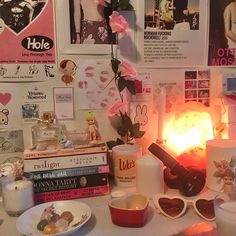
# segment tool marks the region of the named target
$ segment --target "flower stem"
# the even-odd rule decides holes
[[[118,90],[121,101],[123,102],[123,96],[119,90],[118,84],[117,81],[118,83],[117,77],[118,79],[117,75],[115,78],[115,82],[117,89]]]
[[[117,34],[116,33],[112,33],[111,46],[111,57],[112,59],[115,58],[114,54],[114,50],[113,43],[115,42],[116,45],[117,43],[117,38],[116,40]]]
[[[115,77],[113,77],[106,85],[103,89],[104,90],[108,87],[113,80],[117,78]]]

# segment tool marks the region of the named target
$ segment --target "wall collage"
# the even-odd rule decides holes
[[[218,106],[223,107],[222,99],[225,93],[236,90],[236,82],[232,81],[225,91],[222,87],[224,78],[236,79],[235,65],[236,33],[231,25],[227,30],[231,20],[227,11],[232,11],[231,0],[145,0],[140,1],[130,0],[133,10],[120,10],[119,12],[127,21],[129,25],[129,32],[125,35],[117,35],[117,43],[111,40],[106,42],[100,26],[93,26],[85,37],[78,40],[78,29],[82,29],[80,16],[86,18],[99,16],[92,7],[104,1],[84,0],[0,0],[0,155],[11,154],[22,152],[32,144],[31,129],[45,111],[54,111],[59,122],[65,124],[68,130],[73,131],[87,128],[86,113],[91,110],[95,115],[100,135],[105,140],[115,139],[119,136],[112,125],[108,114],[110,109],[120,98],[114,79],[114,73],[111,66],[111,55],[115,55],[120,61],[127,61],[135,67],[137,71],[135,82],[136,94],[131,96],[124,93],[129,102],[129,112],[132,122],[139,121],[141,130],[146,131],[141,140],[143,145],[149,145],[158,135],[157,121],[161,106],[160,97],[161,88],[165,88],[165,105],[164,109],[165,117],[173,116],[185,104],[199,103],[207,110],[217,113]],[[109,1],[104,4],[104,12],[110,14],[112,5]],[[219,123],[223,120],[220,115],[212,122]],[[89,28],[89,21],[82,20],[87,23],[84,29]]]

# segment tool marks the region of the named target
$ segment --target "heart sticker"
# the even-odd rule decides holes
[[[0,93],[0,103],[5,106],[6,105],[8,104],[11,99],[11,94],[9,93],[4,93],[6,94]]]
[[[0,18],[2,18],[5,24],[5,27],[10,29],[10,30],[16,34],[17,34],[21,33],[24,29],[31,25],[39,15],[44,9],[48,0],[41,1],[35,0],[34,1],[30,0],[18,0],[16,1],[3,1],[0,6]]]

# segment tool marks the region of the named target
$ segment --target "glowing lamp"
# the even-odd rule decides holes
[[[187,166],[193,166],[201,168],[205,168],[205,157],[206,141],[212,139],[214,136],[213,127],[211,117],[205,106],[199,103],[195,102],[189,102],[184,106],[182,110],[177,113],[165,126],[165,133],[166,145],[178,158],[182,165]]]

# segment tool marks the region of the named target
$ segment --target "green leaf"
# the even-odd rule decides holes
[[[119,0],[111,0],[112,9],[114,10],[118,10],[117,9],[119,5]]]
[[[133,6],[131,5],[129,0],[119,0],[119,5],[118,9],[121,10],[133,10]]]
[[[124,126],[125,127],[127,131],[131,128],[132,128],[133,125],[131,120],[129,116],[128,117],[127,113],[124,114],[123,113],[121,119],[122,117],[122,126]]]
[[[124,126],[121,126],[117,128],[117,133],[122,137],[126,136],[126,135],[128,131]]]
[[[118,138],[117,138],[116,142],[118,146],[119,145],[124,144],[124,141]]]
[[[140,127],[140,123],[135,123],[134,125],[133,123],[134,130],[138,130],[139,132]]]
[[[125,143],[120,139],[118,137],[115,142],[114,140],[108,141],[106,143],[107,145],[109,150],[110,150],[115,146],[120,145]]]
[[[118,88],[119,92],[123,91],[125,89],[126,85],[126,81],[123,77],[119,77],[118,82]]]
[[[136,93],[135,89],[135,85],[134,81],[126,80],[126,86],[129,92],[133,95],[137,94]]]
[[[145,133],[145,131],[140,131],[140,124],[138,123],[136,123],[133,125],[134,135],[133,134],[134,138],[141,138]]]
[[[140,138],[144,136],[145,132],[146,131],[138,131],[134,136],[134,138]]]
[[[115,74],[117,73],[119,65],[121,62],[122,61],[117,60],[119,59],[113,58],[111,60],[112,69]]]
[[[112,141],[107,141],[106,143],[108,147],[110,150],[115,146],[117,145],[116,141],[110,140]]]

